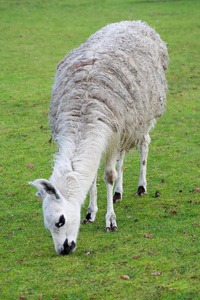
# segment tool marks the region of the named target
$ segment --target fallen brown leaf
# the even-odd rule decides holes
[[[133,259],[137,259],[141,256],[139,255],[137,255],[133,257]]]
[[[200,225],[200,224],[199,224],[195,221],[196,222],[192,223],[192,226],[198,226],[199,228]],[[193,235],[192,234],[192,236],[193,236]]]
[[[31,215],[33,216],[38,216],[38,213],[34,213],[34,214]]]
[[[27,298],[23,295],[21,295],[20,294],[19,299],[25,299]]]
[[[144,234],[144,237],[149,238],[153,238],[154,235],[152,234]]]
[[[150,256],[152,256],[158,252],[156,251],[149,253]]]
[[[162,275],[162,271],[159,271],[151,273],[151,275],[158,276]]]
[[[28,164],[26,167],[30,169],[34,168],[36,166],[33,164]]]
[[[131,278],[127,275],[121,275],[118,277],[124,280],[130,279]]]

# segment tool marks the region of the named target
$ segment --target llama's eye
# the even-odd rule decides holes
[[[62,227],[65,223],[65,219],[64,215],[61,215],[58,222],[56,223],[55,224],[56,227],[58,228]]]

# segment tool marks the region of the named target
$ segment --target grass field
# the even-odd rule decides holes
[[[0,238],[1,247],[0,252],[1,265],[0,282],[0,299],[60,299],[200,299],[200,193],[195,190],[200,187],[200,91],[199,85],[200,71],[200,37],[200,4],[199,0],[177,1],[104,0],[100,1],[72,0],[67,1],[61,0],[0,0],[0,71],[0,199],[1,203],[0,218],[1,233]],[[81,225],[78,240],[78,248],[73,255],[62,257],[56,255],[50,233],[44,228],[43,221],[41,200],[35,197],[35,191],[27,182],[42,177],[48,179],[52,170],[52,156],[56,149],[55,144],[49,144],[50,130],[48,124],[48,108],[51,97],[51,89],[57,63],[72,49],[85,41],[94,32],[109,23],[125,20],[144,20],[159,32],[162,39],[168,43],[170,62],[167,78],[169,87],[166,113],[158,122],[151,134],[152,142],[150,146],[148,165],[148,195],[144,197],[134,197],[139,179],[139,160],[138,149],[127,155],[125,161],[123,202],[115,204],[119,232],[104,233],[106,208],[106,190],[103,178],[103,168],[99,170],[98,185],[99,210],[95,224]],[[88,204],[88,198],[81,210],[84,218]],[[157,199],[153,196],[158,189],[160,195]],[[120,275],[128,275],[129,279],[123,280]]]

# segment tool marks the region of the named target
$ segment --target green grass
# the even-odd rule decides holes
[[[200,149],[199,124],[200,102],[199,90],[200,62],[199,54],[200,44],[199,36],[200,24],[199,18],[200,4],[199,0],[183,1],[170,1],[108,0],[96,1],[76,0],[70,1],[42,0],[1,0],[0,5],[0,166],[1,235],[0,237],[1,247],[0,299],[7,299],[45,299],[200,299],[199,283],[200,277],[199,265],[200,257],[200,193],[194,191],[195,187],[200,187]],[[103,179],[103,169],[99,171],[98,185],[99,210],[95,224],[81,225],[78,240],[78,248],[73,255],[62,257],[56,255],[50,233],[43,227],[42,202],[34,196],[35,190],[26,183],[31,180],[42,177],[49,179],[52,169],[52,156],[56,149],[55,144],[49,144],[50,134],[48,123],[48,109],[56,64],[72,49],[85,41],[92,33],[109,23],[135,19],[146,21],[160,33],[162,39],[168,42],[170,63],[167,75],[169,89],[166,113],[158,122],[151,134],[152,142],[150,146],[147,177],[149,195],[138,199],[133,196],[137,189],[139,170],[139,157],[137,149],[127,156],[125,161],[123,201],[115,206],[119,231],[109,234],[104,233],[106,208],[106,191]],[[88,198],[82,210],[82,217],[85,217],[88,202]],[[123,281],[119,275],[127,275],[131,278]],[[160,192],[160,198],[154,198],[156,190]],[[144,234],[153,234],[153,238],[147,238]]]

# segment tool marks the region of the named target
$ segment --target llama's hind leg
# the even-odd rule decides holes
[[[122,201],[123,185],[123,162],[125,154],[124,150],[123,152],[121,152],[119,160],[117,162],[117,180],[114,192],[113,201],[114,203]]]
[[[94,180],[90,189],[90,201],[87,212],[86,217],[83,221],[83,223],[94,222],[95,220],[96,214],[98,210],[97,201],[97,186],[96,181],[97,175],[96,175]]]
[[[106,183],[107,189],[107,205],[106,224],[106,232],[114,231],[118,230],[117,224],[116,221],[116,216],[114,212],[113,201],[113,189],[114,183],[117,178],[117,173],[115,169],[116,161],[116,157],[112,157],[107,160],[104,174],[104,178]]]
[[[147,160],[148,154],[149,144],[151,140],[149,134],[148,134],[144,136],[144,137],[139,143],[140,161],[140,177],[138,186],[138,190],[135,196],[139,195],[140,196],[147,194],[147,183],[146,178]]]

